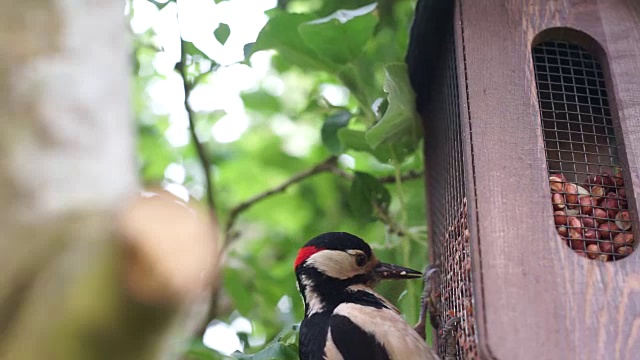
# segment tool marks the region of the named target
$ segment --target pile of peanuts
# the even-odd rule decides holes
[[[446,230],[445,239],[443,244],[445,252],[443,278],[441,294],[444,323],[453,316],[460,316],[461,322],[457,334],[458,358],[471,360],[479,359],[476,335],[472,294],[472,269],[470,249],[470,234],[468,221],[467,200],[465,196],[450,227]],[[445,344],[440,343],[439,351],[443,356],[445,352]]]
[[[551,174],[549,178],[556,229],[562,240],[577,253],[582,256],[602,261],[609,261],[624,258],[633,252],[635,242],[632,230],[632,223],[622,177],[618,168],[611,172],[605,172],[588,176],[582,184],[568,182],[564,174]]]

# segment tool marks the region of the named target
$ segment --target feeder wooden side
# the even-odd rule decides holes
[[[607,86],[627,189],[631,211],[638,225],[639,198],[631,194],[640,194],[640,3],[628,0],[545,1],[499,0],[488,1],[462,0],[457,11],[456,28],[461,79],[462,119],[467,125],[467,154],[472,155],[472,171],[467,174],[476,202],[470,204],[471,218],[473,241],[474,274],[479,342],[482,358],[511,359],[634,359],[640,354],[640,254],[634,254],[621,261],[603,263],[582,258],[557,239],[549,198],[549,186],[531,53],[532,44],[536,35],[548,28],[567,27],[587,33],[599,43],[606,54],[597,54],[608,78]],[[640,233],[635,225],[636,240]]]

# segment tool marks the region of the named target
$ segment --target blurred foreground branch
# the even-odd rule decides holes
[[[0,57],[0,177],[0,329],[0,359],[14,360],[64,359],[68,360],[101,359],[170,360],[181,358],[186,340],[206,314],[209,288],[218,268],[215,230],[206,216],[169,194],[137,191],[134,132],[129,104],[130,69],[128,63],[126,35],[122,22],[122,2],[77,0],[71,7],[65,0],[12,1],[0,14],[0,43],[4,56]]]

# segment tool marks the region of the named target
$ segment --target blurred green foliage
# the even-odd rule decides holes
[[[300,246],[319,233],[330,231],[347,231],[368,240],[380,259],[419,269],[424,268],[427,259],[423,180],[419,179],[399,181],[405,173],[422,171],[423,161],[419,146],[421,135],[412,92],[403,62],[414,1],[310,0],[279,1],[280,6],[267,12],[269,20],[254,44],[246,44],[244,64],[251,64],[251,55],[266,50],[273,51],[271,72],[282,81],[285,90],[276,94],[265,85],[240,95],[250,118],[249,127],[236,142],[219,143],[211,135],[211,129],[225,114],[221,110],[195,113],[195,129],[212,163],[213,186],[218,216],[224,221],[236,204],[286,181],[293,175],[310,168],[333,155],[341,155],[339,163],[346,177],[327,172],[306,179],[277,194],[256,203],[240,214],[233,227],[238,236],[231,238],[224,270],[224,283],[216,303],[216,320],[228,323],[240,317],[249,319],[252,326],[251,334],[239,333],[246,355],[232,355],[242,359],[297,359],[297,332],[291,328],[303,318],[303,307],[296,287],[292,263]],[[172,145],[165,136],[171,124],[169,116],[153,112],[149,84],[167,79],[153,65],[162,49],[153,48],[155,33],[150,30],[134,38],[134,108],[137,120],[140,172],[146,184],[172,183],[165,170],[172,164],[183,166],[185,174],[182,184],[194,197],[204,200],[203,192],[207,189],[201,163],[193,143]],[[421,282],[383,283],[378,290],[399,307],[409,322],[416,322]],[[184,42],[184,47],[190,61],[186,66],[186,84],[194,91],[219,69],[219,65],[191,42]],[[323,85],[344,86],[348,91],[348,102],[336,107],[323,97]],[[190,359],[218,359],[224,357],[195,340],[186,356]],[[213,33],[222,45],[233,35],[233,28],[221,22]],[[303,141],[307,150],[299,153],[286,150],[291,141]],[[171,3],[150,1],[160,9]],[[285,130],[280,124],[283,117],[290,119]]]

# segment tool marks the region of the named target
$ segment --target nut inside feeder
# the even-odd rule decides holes
[[[630,215],[618,149],[602,67],[590,52],[575,44],[562,41],[547,41],[532,48],[543,134],[549,174],[550,198],[555,224],[559,239],[581,256],[602,261],[612,261],[621,259],[633,253],[636,242],[633,233],[634,224]]]
[[[427,136],[425,158],[430,170],[427,171],[430,215],[430,236],[433,240],[431,249],[432,253],[432,261],[440,267],[442,273],[439,295],[442,301],[438,312],[439,322],[443,324],[454,316],[459,317],[461,321],[456,333],[456,359],[479,359],[477,339],[477,323],[475,317],[475,306],[473,288],[469,213],[467,199],[467,189],[465,181],[463,125],[460,109],[460,92],[452,27],[443,35],[445,45],[440,53],[443,58],[434,69],[433,86],[439,90],[433,92],[433,100],[425,111],[430,119],[439,120],[425,122]],[[446,343],[437,342],[438,352],[444,359]]]

